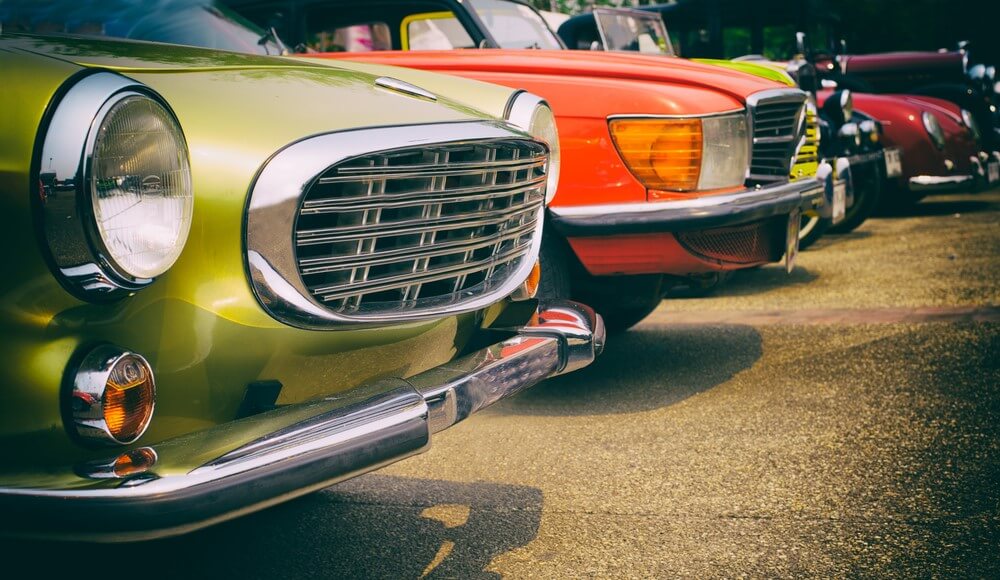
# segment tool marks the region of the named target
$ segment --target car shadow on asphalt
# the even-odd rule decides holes
[[[717,298],[740,296],[749,296],[776,289],[809,284],[820,277],[808,269],[800,266],[796,267],[790,274],[786,272],[784,265],[775,264],[767,266],[734,272],[710,297]]]
[[[736,374],[750,368],[762,355],[762,338],[755,328],[742,325],[662,325],[647,321],[622,334],[610,337],[604,353],[589,367],[542,383],[493,407],[487,413],[564,416],[641,412],[672,405],[726,382]]]
[[[0,540],[0,553],[8,570],[33,570],[33,576],[79,578],[104,577],[115,562],[132,562],[151,577],[206,578],[496,578],[500,575],[485,570],[494,557],[528,544],[538,535],[543,499],[542,492],[534,487],[478,482],[466,483],[387,476],[375,473],[360,477],[286,503],[206,529],[175,538],[122,545]]]

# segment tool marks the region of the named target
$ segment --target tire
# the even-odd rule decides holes
[[[663,298],[662,285],[663,275],[634,275],[636,276],[591,277],[580,285],[587,289],[580,292],[580,300],[589,305],[604,318],[606,331],[614,335],[626,331],[641,321],[658,307]]]
[[[566,241],[559,237],[548,233],[548,229],[544,230],[539,258],[541,270],[541,276],[536,296],[540,301],[563,300],[571,299],[573,290],[572,282],[573,268],[576,264],[576,259]]]
[[[810,247],[823,236],[832,224],[832,220],[828,218],[814,217],[803,216],[799,235],[799,249],[804,250]]]
[[[843,234],[851,232],[865,222],[879,207],[882,190],[882,170],[876,166],[870,166],[861,171],[852,168],[850,178],[854,193],[854,203],[846,210],[844,220],[830,227],[829,232],[836,234]]]

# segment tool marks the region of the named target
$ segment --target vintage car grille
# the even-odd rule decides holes
[[[819,151],[820,145],[820,131],[817,112],[811,108],[806,108],[805,135],[794,161],[790,175],[791,180],[807,177],[814,177],[820,161]]]
[[[514,275],[529,255],[538,230],[545,193],[547,153],[543,145],[523,139],[501,139],[393,149],[350,158],[322,172],[302,196],[293,232],[296,266],[305,288],[315,301],[332,313],[365,317],[431,306],[454,305],[495,288]]]
[[[749,184],[761,184],[787,180],[791,172],[791,168],[797,147],[806,131],[804,115],[806,94],[794,89],[781,90],[779,89],[751,95],[748,103],[751,117],[752,137],[752,146]]]
[[[787,230],[787,216],[782,216],[738,226],[676,233],[678,241],[691,252],[705,259],[722,264],[742,265],[755,264],[778,261],[784,253],[785,237]]]

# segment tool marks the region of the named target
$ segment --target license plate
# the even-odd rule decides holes
[[[832,214],[832,221],[835,225],[844,219],[846,212],[847,189],[847,185],[845,181],[840,181],[834,184]]]
[[[790,274],[794,269],[799,247],[799,237],[801,222],[801,215],[799,210],[795,210],[790,213],[787,226],[785,260],[785,266],[786,272]]]
[[[886,176],[889,178],[897,177],[902,175],[901,155],[899,149],[894,148],[884,149],[884,157],[886,172]]]
[[[994,161],[990,161],[987,165],[988,180],[990,184],[1000,181],[1000,162]]]

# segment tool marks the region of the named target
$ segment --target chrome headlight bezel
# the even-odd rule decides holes
[[[92,179],[95,142],[104,122],[115,105],[129,98],[148,99],[163,109],[179,136],[181,146],[176,152],[185,162],[188,209],[182,233],[176,237],[175,244],[183,249],[190,226],[193,205],[188,148],[175,114],[161,97],[144,85],[110,72],[99,72],[84,77],[73,84],[52,107],[47,125],[40,134],[41,152],[33,167],[38,194],[34,196],[38,226],[41,231],[45,249],[56,277],[69,292],[83,300],[99,302],[121,298],[144,288],[169,269],[176,257],[149,276],[136,276],[118,264],[106,246],[104,235],[96,222]]]
[[[924,127],[933,144],[940,150],[945,147],[945,135],[938,119],[936,115],[929,111],[924,111],[921,115],[921,120]]]
[[[511,124],[546,144],[549,150],[549,159],[546,171],[548,177],[546,187],[545,202],[547,206],[556,195],[561,165],[561,151],[554,114],[546,101],[537,95],[524,91],[520,91],[511,97],[506,108],[505,119]]]
[[[961,109],[961,116],[963,123],[969,130],[972,137],[978,141],[981,137],[981,133],[972,113],[966,109]]]

